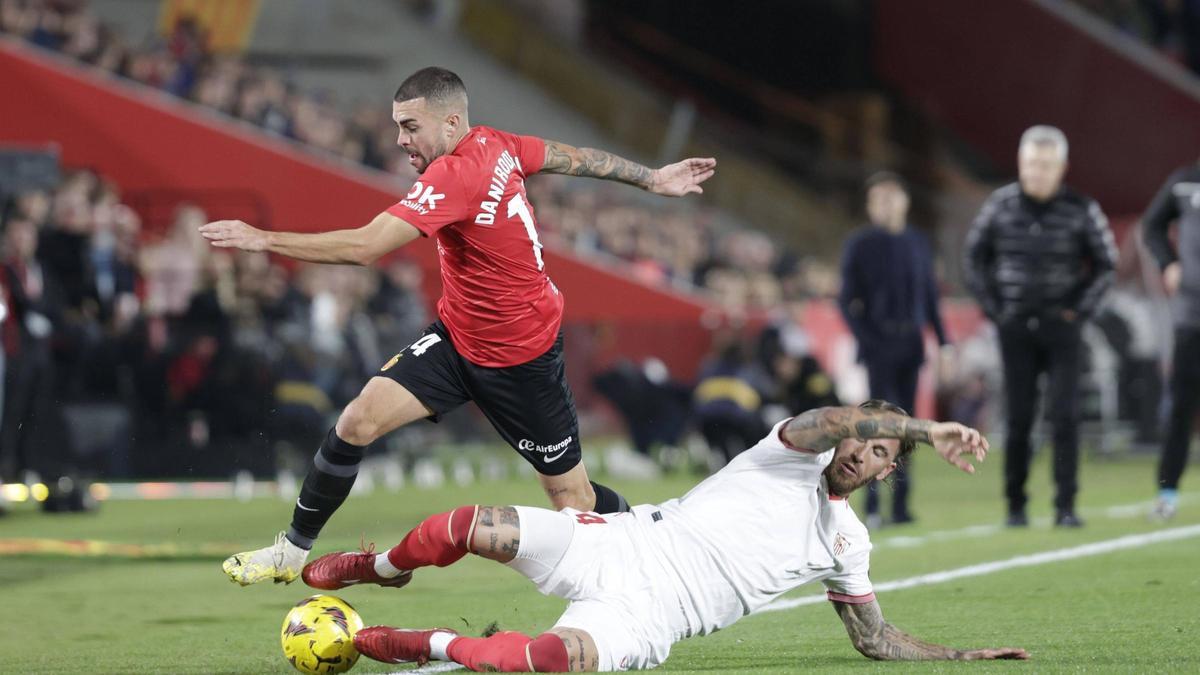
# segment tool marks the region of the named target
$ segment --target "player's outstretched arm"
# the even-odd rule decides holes
[[[885,621],[876,600],[867,603],[855,604],[833,601],[834,608],[840,617],[856,650],[868,658],[879,660],[961,660],[1028,659],[1028,654],[1024,649],[1010,648],[960,650],[919,640]]]
[[[343,264],[369,265],[382,256],[418,238],[421,234],[415,227],[390,213],[384,212],[375,217],[370,223],[358,228],[315,233],[278,232],[262,230],[236,220],[215,221],[201,226],[200,232],[213,246],[221,248],[235,248],[247,251],[266,251],[309,262]]]
[[[968,473],[974,473],[975,467],[969,460],[983,461],[990,446],[979,431],[957,423],[942,423],[918,419],[880,409],[866,409],[848,406],[819,408],[807,411],[791,419],[782,431],[783,437],[791,447],[822,451],[834,446],[844,438],[870,439],[875,438],[891,438],[928,444],[948,462]]]
[[[667,196],[681,196],[692,193],[703,193],[700,185],[715,173],[716,160],[712,158],[691,158],[653,170],[647,167],[605,151],[589,148],[577,148],[560,142],[545,140],[545,154],[544,163],[539,173],[553,173],[613,180],[636,186],[655,194]]]

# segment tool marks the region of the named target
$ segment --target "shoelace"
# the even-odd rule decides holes
[[[272,551],[273,557],[273,562],[276,568],[279,569],[283,567],[285,558],[285,543],[286,535],[282,530],[277,536],[275,544]]]
[[[365,534],[360,534],[360,552],[367,554],[376,554],[376,549],[375,544],[372,540],[369,544],[365,543]]]

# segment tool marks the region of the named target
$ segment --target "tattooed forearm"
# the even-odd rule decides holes
[[[794,447],[815,450],[823,450],[835,445],[844,438],[890,438],[929,443],[931,439],[930,433],[933,423],[878,409],[863,409],[855,407],[828,407],[807,411],[792,419],[783,431],[785,440]]]
[[[882,639],[875,647],[877,655],[872,657],[881,660],[955,660],[961,657],[961,651],[952,648],[922,641],[889,624],[885,624]]]
[[[877,602],[872,601],[864,604],[834,603],[835,609],[841,618],[855,648],[866,657],[878,660],[952,660],[960,658],[961,652],[951,648],[922,641],[885,622]]]
[[[932,423],[926,420],[917,420],[909,417],[880,410],[857,410],[862,415],[854,420],[855,430],[854,437],[862,439],[873,438],[892,438],[929,443],[931,441],[930,430]]]
[[[547,140],[545,144],[545,160],[540,172],[597,178],[617,181],[644,188],[649,186],[653,171],[644,166],[604,151],[590,148],[576,148],[569,145]]]

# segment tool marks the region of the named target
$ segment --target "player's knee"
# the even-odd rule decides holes
[[[529,667],[535,672],[572,672],[596,670],[598,664],[593,643],[580,631],[572,631],[571,634],[544,633],[533,639],[527,647]]]
[[[380,426],[368,412],[366,404],[362,402],[362,398],[356,398],[345,408],[339,417],[335,429],[338,437],[347,442],[356,445],[365,446],[375,441],[380,436]]]
[[[520,545],[521,528],[519,515],[515,507],[507,506],[479,506],[473,515],[472,522],[466,542],[468,551],[482,557],[499,562],[506,563],[515,559]]]

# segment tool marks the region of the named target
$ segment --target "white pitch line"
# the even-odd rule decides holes
[[[984,563],[877,584],[874,589],[877,593],[942,583],[963,578],[985,575],[1001,571],[1093,556],[1153,544],[1200,536],[1200,525],[1192,525],[1149,533],[1132,535],[1066,548],[1019,556],[1003,560]],[[759,609],[756,613],[781,611],[827,601],[825,595],[814,595],[797,598],[779,600]]]
[[[983,563],[881,583],[874,586],[874,591],[878,593],[943,583],[958,579],[984,575],[1007,570],[1104,554],[1137,547],[1200,536],[1200,525],[1192,525],[1149,533],[1132,535],[1066,548],[1013,557],[1008,559]],[[757,610],[755,614],[789,610],[794,608],[826,602],[827,598],[823,594],[790,599],[781,599]],[[461,669],[460,665],[453,663],[438,663],[407,671],[398,671],[392,675],[420,675],[445,672]]]
[[[892,548],[911,548],[923,545],[929,542],[940,542],[966,538],[981,538],[995,534],[1007,528],[999,524],[978,524],[957,529],[932,531],[921,535],[896,535],[883,537],[873,542],[875,549]],[[1080,511],[1084,516],[1098,516],[1111,519],[1142,517],[1149,514],[1155,500],[1148,500],[1138,502],[1102,507],[1085,508]],[[1053,522],[1048,516],[1031,520],[1031,526],[1036,527],[1048,526]],[[1180,504],[1195,502],[1194,495],[1189,494],[1180,496]]]

